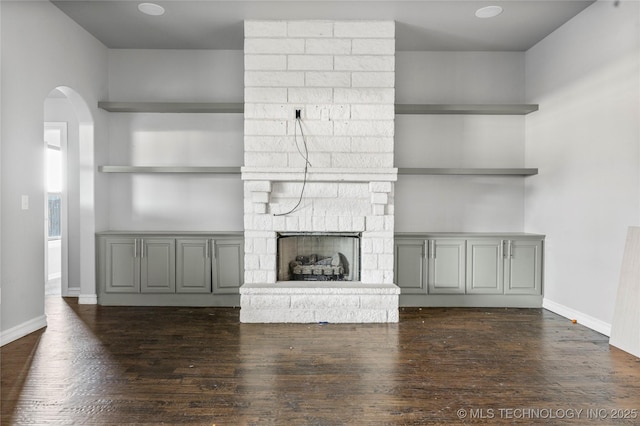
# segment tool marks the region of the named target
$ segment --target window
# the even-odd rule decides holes
[[[47,179],[46,184],[48,196],[48,235],[49,239],[57,239],[61,238],[61,202],[63,177],[62,166],[63,168],[62,160],[61,141],[62,137],[61,132],[57,129],[45,129],[45,138],[47,145],[46,155],[47,167]]]

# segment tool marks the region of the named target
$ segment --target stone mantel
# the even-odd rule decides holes
[[[307,169],[306,180],[310,182],[397,182],[398,168],[310,168]],[[290,182],[303,181],[305,178],[304,168],[289,167],[285,168],[249,167],[241,167],[242,180],[270,181],[274,182],[279,181],[285,181]]]

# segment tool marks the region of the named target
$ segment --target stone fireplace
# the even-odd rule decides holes
[[[398,322],[398,289],[393,283],[394,187],[398,171],[393,166],[394,106],[395,26],[393,21],[245,21],[245,156],[242,177],[244,181],[245,283],[241,289],[241,322]]]

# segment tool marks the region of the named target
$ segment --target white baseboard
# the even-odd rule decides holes
[[[79,294],[78,297],[78,304],[96,305],[97,303],[97,294]]]
[[[605,322],[580,312],[573,309],[552,301],[544,297],[542,306],[543,308],[569,319],[575,319],[580,324],[608,337],[611,335],[611,324]]]
[[[67,296],[70,297],[79,297],[80,295],[80,287],[69,287],[67,290]]]
[[[30,320],[4,331],[0,333],[0,346],[7,344],[25,336],[31,333],[47,326],[46,314],[41,316]]]

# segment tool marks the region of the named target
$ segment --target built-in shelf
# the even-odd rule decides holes
[[[530,176],[538,174],[538,168],[398,168],[398,174],[403,175],[459,175],[512,176]],[[241,167],[222,167],[200,166],[112,166],[104,165],[98,167],[99,172],[110,173],[176,173],[209,174],[241,174]]]
[[[110,112],[186,113],[244,113],[244,107],[243,103],[209,103],[187,102],[112,102],[100,101],[98,107]],[[534,104],[395,104],[395,114],[450,114],[505,115],[524,115],[538,110],[538,105]],[[468,175],[529,176],[538,174],[538,169],[534,168],[398,168],[398,174],[405,175]],[[99,172],[112,173],[190,173],[213,174],[241,174],[240,167],[165,166],[105,166],[98,167]]]
[[[244,103],[218,103],[196,102],[116,102],[102,101],[98,103],[98,107],[110,112],[136,112],[159,113],[244,113]],[[395,104],[395,114],[451,114],[482,115],[525,115],[538,110],[538,105],[534,104]]]
[[[102,101],[98,103],[98,107],[109,112],[135,112],[158,113],[244,113],[244,103],[210,103],[188,102],[112,102]]]
[[[405,175],[487,175],[510,176],[529,176],[538,174],[538,168],[398,168],[398,174]]]
[[[395,114],[455,114],[478,115],[525,115],[538,110],[538,104],[395,104]]]
[[[112,166],[105,165],[97,167],[99,172],[110,173],[171,173],[214,174],[240,174],[240,167],[221,167],[199,166]]]

